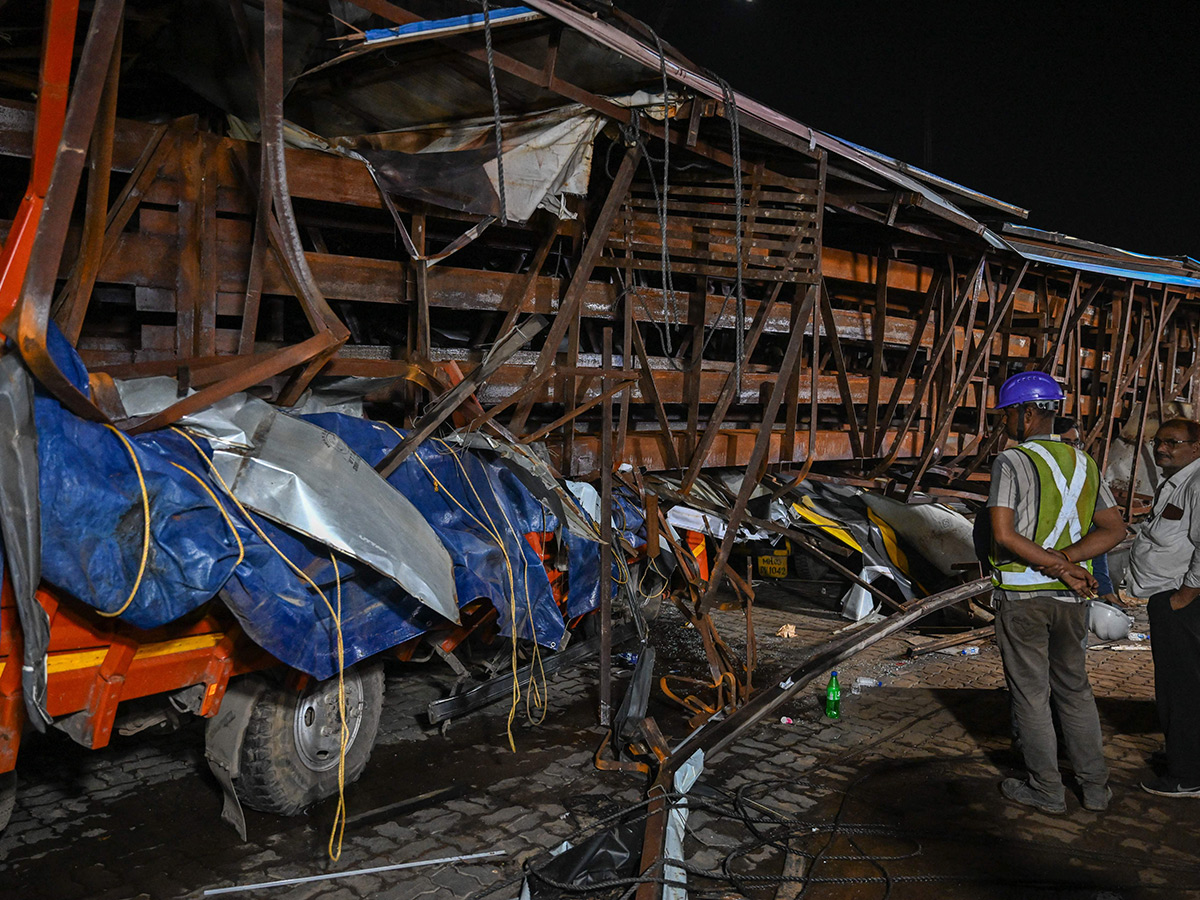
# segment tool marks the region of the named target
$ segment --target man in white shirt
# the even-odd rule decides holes
[[[1148,598],[1158,715],[1166,739],[1167,773],[1143,782],[1142,788],[1153,795],[1177,797],[1200,797],[1200,601],[1200,469],[1200,422],[1179,418],[1161,424],[1154,441],[1155,458],[1165,477],[1157,492],[1150,517],[1144,522],[1131,549],[1127,591],[1135,597]]]

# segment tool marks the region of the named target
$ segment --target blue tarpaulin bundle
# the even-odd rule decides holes
[[[427,631],[442,619],[387,577],[304,536],[239,507],[211,471],[207,442],[172,429],[125,437],[105,425],[79,419],[42,391],[35,400],[42,521],[43,579],[104,613],[145,628],[166,624],[198,608],[220,593],[249,637],[280,660],[322,679],[337,672],[335,613],[339,609],[347,665]],[[562,646],[566,626],[541,559],[524,536],[531,532],[555,532],[565,544],[569,563],[567,617],[589,612],[599,604],[599,541],[571,533],[493,454],[426,440],[387,480],[421,512],[450,553],[459,606],[484,598],[498,608],[501,629],[551,648]],[[304,418],[339,437],[372,467],[404,437],[396,428],[333,412]],[[80,390],[87,390],[87,374],[73,350],[55,332],[54,351]],[[642,522],[635,505],[623,498],[619,523],[632,543]],[[144,541],[147,504],[150,540]]]

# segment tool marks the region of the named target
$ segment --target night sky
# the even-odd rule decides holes
[[[647,22],[694,63],[717,72],[739,90],[807,124],[890,155],[1029,210],[1029,225],[1143,253],[1200,256],[1200,153],[1194,137],[1200,109],[1200,2],[1119,4],[868,2],[799,0],[616,0],[617,4]]]

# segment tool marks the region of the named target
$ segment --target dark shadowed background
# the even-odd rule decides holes
[[[858,2],[831,0],[616,0],[616,5],[645,21],[697,65],[717,72],[739,90],[807,124],[896,157],[1030,210],[1029,225],[1150,254],[1200,256],[1200,159],[1193,136],[1200,111],[1200,2],[1082,4],[985,2]]]

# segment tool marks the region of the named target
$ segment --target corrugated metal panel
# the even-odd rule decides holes
[[[1048,253],[1040,248],[1035,250],[1031,245],[1009,241],[1009,246],[1022,257],[1033,262],[1047,263],[1058,267],[1107,275],[1159,284],[1196,288],[1200,288],[1200,277],[1169,273],[1147,269],[1141,269],[1120,265],[1115,261],[1108,263],[1097,260],[1074,259]]]

